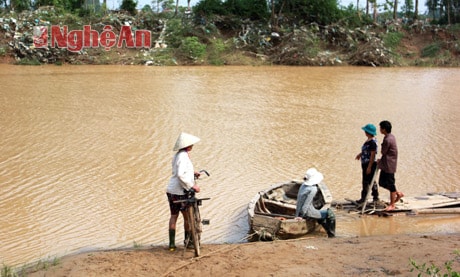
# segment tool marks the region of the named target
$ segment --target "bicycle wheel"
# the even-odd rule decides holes
[[[192,239],[194,244],[195,254],[196,258],[200,256],[200,244],[201,224],[201,220],[199,211],[197,203],[194,203],[194,205],[190,207],[189,211],[191,230]]]

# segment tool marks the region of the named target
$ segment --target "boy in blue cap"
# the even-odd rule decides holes
[[[377,166],[376,160],[377,146],[377,140],[375,136],[377,135],[376,128],[373,124],[368,124],[362,127],[362,129],[365,133],[367,139],[364,143],[361,148],[361,152],[356,156],[355,160],[361,160],[362,176],[362,183],[361,198],[355,201],[359,204],[361,204],[366,200],[368,192],[369,186],[371,182]],[[374,202],[379,201],[379,194],[377,185],[372,184],[372,194]]]

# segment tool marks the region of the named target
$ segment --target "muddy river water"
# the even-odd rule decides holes
[[[104,249],[142,245],[166,245],[169,214],[165,189],[171,170],[172,149],[179,132],[184,131],[202,138],[191,153],[195,169],[207,169],[212,176],[200,180],[202,197],[212,197],[202,207],[203,217],[210,219],[210,226],[204,226],[203,243],[234,243],[246,241],[248,229],[246,206],[256,193],[272,184],[296,178],[300,179],[308,168],[313,166],[323,173],[334,199],[357,198],[360,192],[361,175],[359,162],[354,159],[365,139],[361,127],[368,123],[377,124],[384,119],[392,122],[399,149],[399,161],[396,179],[398,188],[407,195],[415,196],[433,192],[459,191],[460,111],[459,69],[407,68],[313,67],[162,67],[122,66],[43,66],[35,67],[0,65],[0,264],[19,265],[42,259],[95,249]],[[430,216],[360,217],[356,215],[338,214],[337,232],[339,236],[362,236],[386,234],[460,232],[460,215]],[[380,188],[381,199],[387,200],[390,193]],[[379,145],[383,136],[378,134]]]

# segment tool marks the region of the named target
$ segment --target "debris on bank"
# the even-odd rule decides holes
[[[402,26],[395,20],[381,25],[375,23],[371,26],[352,29],[336,24],[323,26],[313,23],[303,25],[286,20],[275,31],[266,24],[226,17],[216,17],[212,20],[193,17],[188,14],[181,22],[191,29],[187,36],[197,36],[203,44],[207,44],[217,37],[223,38],[228,46],[229,51],[249,56],[266,64],[310,66],[332,66],[345,65],[368,66],[389,66],[398,65],[401,55],[384,46],[383,37],[387,32],[403,32]],[[175,65],[188,63],[175,56],[175,52],[165,43],[168,36],[167,19],[141,12],[134,16],[120,12],[111,12],[101,18],[99,22],[90,24],[91,29],[101,33],[105,26],[111,26],[116,34],[125,26],[129,26],[133,32],[137,30],[147,30],[151,32],[152,42],[150,46],[133,49],[114,47],[110,49],[98,48],[84,48],[78,51],[70,51],[64,48],[46,46],[42,48],[34,46],[34,27],[42,26],[47,27],[53,24],[67,25],[71,28],[81,29],[87,23],[81,22],[81,18],[69,14],[63,15],[57,14],[53,7],[42,7],[34,11],[26,11],[20,14],[13,13],[0,15],[0,53],[6,54],[5,48],[9,48],[8,54],[13,55],[16,62],[33,61],[43,64],[67,63],[72,64],[114,64]],[[452,54],[454,59],[446,59],[452,64],[460,64],[456,57],[460,56],[460,46],[457,35],[453,34],[438,26],[432,26],[424,21],[418,21],[410,25],[405,25],[404,30],[408,35],[408,41],[415,34],[431,37],[430,43],[440,42],[436,46]],[[169,62],[154,57],[161,51],[169,51],[167,55],[163,55]],[[49,17],[58,22],[48,22]],[[422,53],[415,53],[419,58]]]
[[[104,52],[116,51],[119,56],[123,50],[116,46],[109,50],[105,50],[103,47],[91,48],[84,48],[78,51],[70,51],[66,48],[50,47],[50,41],[47,47],[35,47],[34,40],[34,32],[39,26],[48,28],[48,33],[51,25],[56,24],[60,26],[68,26],[70,32],[71,28],[82,29],[85,23],[81,22],[79,18],[69,14],[65,15],[58,15],[53,7],[42,7],[34,11],[25,11],[18,15],[6,16],[0,17],[0,34],[3,34],[2,43],[6,41],[12,52],[16,61],[19,62],[22,60],[37,61],[43,64],[65,63],[74,64],[92,64],[105,63],[110,64],[111,60],[104,60],[99,57],[104,55]],[[153,41],[151,46],[143,48],[137,49],[141,54],[149,51],[150,49],[165,48],[166,44],[160,38],[162,33],[164,33],[165,21],[144,16],[141,13],[136,16],[132,16],[125,13],[111,13],[101,18],[99,22],[90,25],[91,29],[101,34],[104,30],[104,26],[110,26],[113,33],[118,35],[123,26],[129,26],[130,30],[134,31],[143,29],[148,30],[152,33]],[[132,64],[135,59],[131,56],[127,56],[123,63]],[[42,18],[59,18],[60,22],[53,23]],[[141,58],[136,61],[145,63],[148,59],[148,54],[144,60]]]

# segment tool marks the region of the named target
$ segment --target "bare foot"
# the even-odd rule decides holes
[[[301,217],[295,217],[296,222],[297,221],[300,221],[304,219]]]
[[[390,205],[388,206],[383,210],[386,211],[391,211],[395,210],[395,206],[394,205]]]

